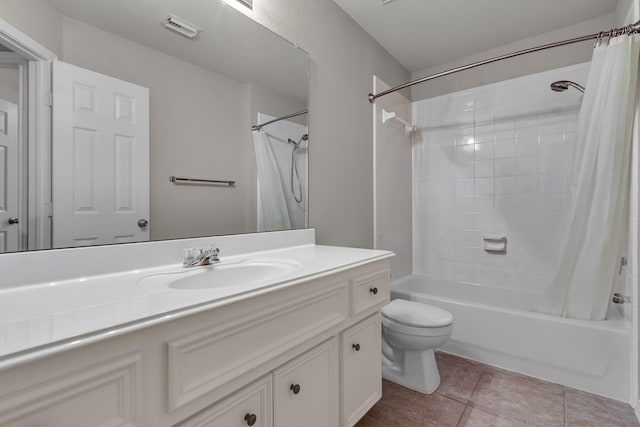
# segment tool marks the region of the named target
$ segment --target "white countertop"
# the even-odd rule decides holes
[[[374,261],[391,257],[393,252],[305,244],[284,248],[225,256],[222,246],[221,264],[238,262],[250,258],[272,258],[292,261],[298,267],[272,279],[254,281],[248,285],[199,289],[176,289],[147,280],[140,280],[151,275],[172,272],[181,274],[192,269],[183,269],[179,263],[114,273],[71,278],[12,287],[0,288],[0,370],[52,354],[151,326],[282,288]],[[194,267],[193,269],[216,268],[210,267]]]

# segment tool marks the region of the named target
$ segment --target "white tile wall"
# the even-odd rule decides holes
[[[413,269],[415,273],[492,286],[536,290],[543,289],[550,281],[555,267],[568,199],[568,179],[581,94],[573,89],[563,93],[552,92],[548,86],[555,80],[567,79],[585,84],[589,65],[585,63],[450,94],[413,103],[413,114],[420,133],[414,138],[413,155]],[[508,237],[507,254],[489,254],[482,249],[484,234],[499,234]]]

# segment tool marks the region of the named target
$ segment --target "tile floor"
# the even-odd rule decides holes
[[[436,353],[442,383],[434,394],[428,395],[416,392],[387,381],[383,381],[383,397],[355,427],[433,427],[461,426],[474,427],[549,426],[614,427],[639,426],[632,409],[629,405],[559,385],[493,367],[477,362],[444,353]]]

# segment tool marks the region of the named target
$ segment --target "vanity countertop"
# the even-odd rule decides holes
[[[225,256],[223,252],[219,266],[232,265],[248,260],[285,260],[295,267],[277,276],[228,287],[182,289],[168,286],[161,280],[149,280],[150,277],[192,274],[200,269],[215,269],[218,265],[185,269],[179,264],[174,264],[113,273],[42,282],[21,286],[0,288],[0,369],[4,369],[52,354],[204,311],[320,277],[393,256],[393,252],[305,244],[296,246]]]

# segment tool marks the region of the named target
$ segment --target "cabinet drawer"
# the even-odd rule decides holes
[[[172,411],[215,390],[220,390],[225,384],[258,367],[274,357],[284,354],[290,349],[348,319],[348,306],[347,281],[340,280],[309,289],[284,301],[247,305],[237,309],[247,313],[230,319],[220,318],[218,322],[196,332],[171,340],[168,344],[168,373],[169,409]]]
[[[338,426],[339,419],[338,409],[339,403],[338,377],[339,373],[338,360],[338,346],[336,338],[332,338],[291,361],[274,372],[274,424],[278,427],[329,427]]]
[[[272,410],[273,406],[272,389],[273,383],[271,374],[266,376],[243,388],[234,394],[186,421],[176,426],[183,427],[244,427],[248,426],[259,427],[273,427],[273,420]]]
[[[342,412],[342,425],[351,427],[382,397],[381,358],[381,319],[378,313],[360,322],[343,332],[341,340],[341,386],[343,399]]]
[[[375,306],[389,301],[390,297],[390,280],[389,269],[380,269],[364,274],[352,278],[350,282],[351,298],[351,315],[355,316]]]

